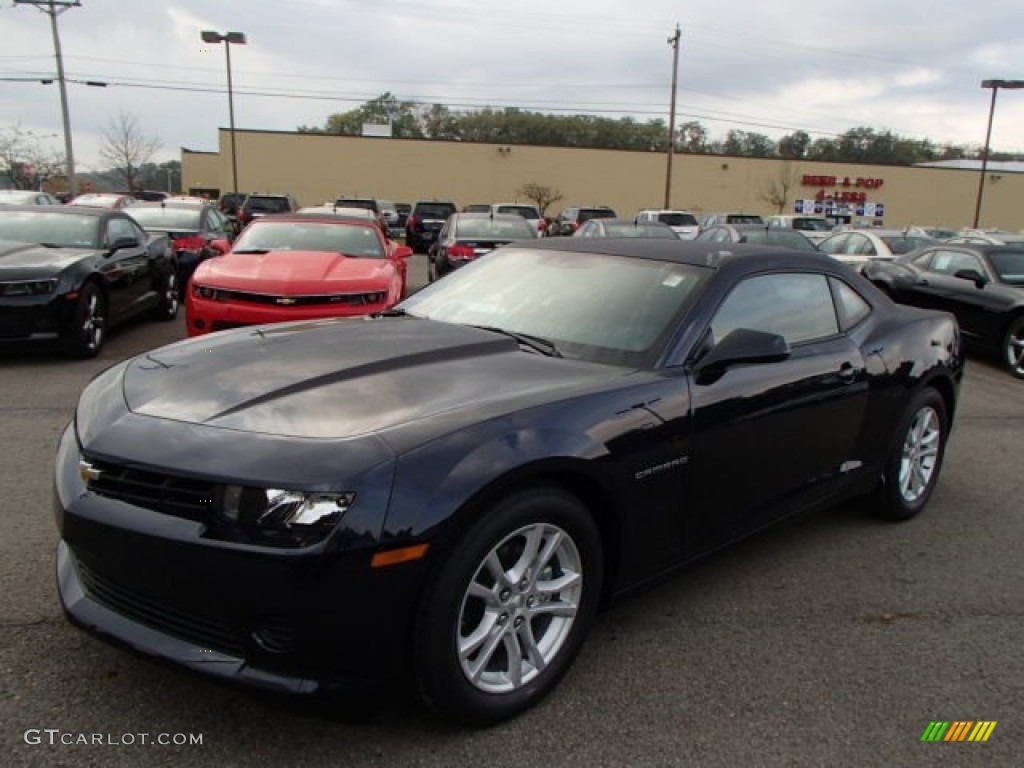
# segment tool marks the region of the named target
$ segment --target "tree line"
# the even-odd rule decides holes
[[[591,115],[557,115],[512,108],[490,108],[455,111],[442,104],[425,105],[400,99],[387,92],[355,109],[329,115],[322,127],[299,125],[298,132],[355,136],[361,135],[364,124],[391,124],[393,137],[456,141],[667,152],[668,146],[668,125],[661,119],[641,121],[628,117],[614,118]],[[911,138],[865,126],[853,128],[837,136],[812,138],[808,132],[799,129],[776,140],[762,133],[733,129],[722,138],[712,138],[700,121],[688,121],[677,127],[674,150],[683,153],[898,165],[953,159],[981,159],[982,148]],[[1015,160],[1024,158],[1010,153],[990,152],[989,160]]]

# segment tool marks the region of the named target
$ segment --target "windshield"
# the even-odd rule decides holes
[[[552,341],[566,357],[637,367],[653,363],[708,271],[697,266],[603,254],[551,251],[512,246],[497,250],[417,292],[400,306],[410,314],[448,323],[495,327]]]
[[[692,214],[677,212],[664,212],[657,215],[657,220],[665,224],[671,226],[699,226],[696,219]]]
[[[10,211],[0,210],[0,240],[37,244],[45,243],[63,247],[98,248],[99,217],[42,211],[38,212]]]
[[[517,214],[526,219],[533,220],[539,219],[539,213],[534,207],[530,206],[502,205],[497,207],[497,213],[502,214]]]
[[[606,223],[604,226],[605,236],[612,237],[650,238],[678,240],[678,237],[669,226],[627,223]]]
[[[729,214],[726,218],[726,223],[733,224],[762,224],[764,223],[762,219],[759,215],[749,214]]]
[[[813,251],[819,250],[806,237],[796,232],[787,232],[774,229],[754,230],[747,232],[741,232],[741,242],[752,244],[761,244],[793,248],[798,250]]]
[[[328,222],[284,222],[259,220],[250,225],[235,242],[231,252],[260,251],[317,251],[339,253],[351,256],[378,258],[384,258],[385,252],[376,227],[371,225],[364,226],[356,223]]]
[[[437,219],[444,220],[454,213],[455,209],[453,205],[443,204],[418,204],[413,215],[419,219]]]
[[[288,200],[283,197],[275,197],[249,196],[243,206],[246,211],[250,213],[284,213],[290,211],[290,206]]]
[[[938,241],[926,237],[904,236],[882,236],[881,239],[889,248],[893,254],[898,255],[908,253],[912,250],[934,244]]]
[[[1024,251],[1004,251],[994,252],[988,253],[991,263],[1000,280],[1006,283],[1016,285],[1024,285]]]
[[[125,210],[137,223],[145,229],[180,230],[199,231],[200,208],[148,207],[131,207]]]
[[[580,209],[578,216],[578,220],[580,223],[597,218],[615,218],[616,214],[614,210],[610,209],[586,209]]]

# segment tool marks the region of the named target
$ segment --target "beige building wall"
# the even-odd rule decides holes
[[[550,217],[566,206],[601,204],[612,206],[620,216],[631,216],[642,207],[663,207],[666,157],[660,153],[432,141],[237,130],[236,135],[239,190],[249,192],[289,192],[303,205],[315,205],[343,196],[367,196],[406,202],[429,198],[449,199],[459,204],[516,201],[518,188],[532,181],[558,189],[564,197],[546,211]],[[673,158],[672,207],[689,209],[697,213],[734,210],[767,214],[778,212],[765,198],[767,190],[790,178],[791,184],[784,213],[792,213],[794,200],[812,198],[818,193],[865,192],[868,202],[884,204],[886,226],[921,224],[969,226],[973,220],[980,174],[970,170],[862,165],[682,154]],[[987,174],[981,225],[1024,231],[1024,174]],[[230,131],[219,130],[219,153],[182,152],[183,188],[203,187],[231,191]],[[836,177],[837,186],[803,185],[804,175]],[[881,180],[877,188],[855,187],[857,179]],[[849,177],[850,187],[841,185]]]

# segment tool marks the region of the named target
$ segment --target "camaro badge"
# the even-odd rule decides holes
[[[290,305],[296,303],[296,299],[289,297],[279,297],[276,299],[276,303],[282,305]]]
[[[79,460],[79,472],[81,477],[84,482],[88,483],[97,481],[102,476],[102,471],[90,463],[84,460]]]

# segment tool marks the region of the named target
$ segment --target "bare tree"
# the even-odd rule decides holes
[[[160,147],[160,141],[144,135],[138,120],[135,116],[122,111],[109,122],[104,132],[99,154],[108,169],[105,174],[121,188],[130,193],[140,191],[142,178],[142,166],[149,162]]]
[[[18,125],[0,129],[0,173],[9,177],[13,187],[17,189],[42,189],[44,184],[55,178],[63,175],[64,160],[61,154],[42,146],[38,136]]]
[[[556,188],[547,185],[543,185],[536,182],[528,182],[517,190],[517,195],[521,196],[536,204],[542,217],[546,217],[546,212],[548,207],[559,200],[564,199],[562,193]]]
[[[759,199],[774,207],[779,214],[783,213],[789,204],[791,193],[797,186],[799,182],[799,177],[796,169],[790,161],[783,161],[779,166],[778,174],[775,178],[767,181],[763,184]]]

